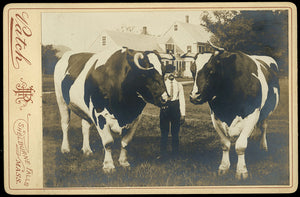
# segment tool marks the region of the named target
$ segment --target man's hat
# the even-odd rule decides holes
[[[170,64],[169,64],[167,65],[166,65],[165,69],[165,73],[173,73],[175,70],[175,66],[174,66]]]

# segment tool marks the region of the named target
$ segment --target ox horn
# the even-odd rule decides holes
[[[224,51],[225,49],[224,48],[218,47],[214,45],[209,41],[207,42],[215,49],[219,51]]]
[[[134,56],[134,62],[137,67],[138,68],[142,70],[149,70],[153,68],[145,68],[140,65],[138,60],[141,59],[145,58],[144,57],[144,55],[143,54],[139,52],[140,53],[136,53]]]

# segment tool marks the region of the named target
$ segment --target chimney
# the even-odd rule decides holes
[[[187,15],[185,16],[186,22],[187,23],[189,23],[189,15]]]
[[[147,26],[143,26],[142,34],[147,35]]]

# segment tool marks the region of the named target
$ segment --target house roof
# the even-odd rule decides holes
[[[213,35],[211,32],[207,31],[205,27],[201,25],[192,24],[178,21],[175,21],[172,26],[166,31],[164,35],[169,31],[170,31],[175,24],[179,25],[178,29],[179,28],[183,28],[195,41],[199,42],[203,42],[205,43],[210,40],[212,35]]]
[[[208,31],[207,31],[205,27],[201,25],[189,24],[191,23],[176,22],[185,29],[196,41],[201,42],[205,42],[205,43],[211,39],[212,33]]]
[[[122,32],[107,30],[106,31],[105,31],[107,34],[117,45],[121,46],[124,46],[132,49],[144,51],[147,50],[156,50],[159,52],[163,52],[163,50],[159,45],[159,38],[155,36],[148,35],[142,34],[126,33]]]
[[[174,39],[171,37],[170,38],[166,43],[169,44],[171,44],[175,43]]]

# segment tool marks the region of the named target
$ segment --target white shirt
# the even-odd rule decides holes
[[[178,82],[174,79],[172,81],[167,78],[165,82],[166,87],[167,91],[168,92],[170,96],[171,83],[173,83],[173,98],[172,96],[171,101],[174,101],[179,100],[179,104],[181,116],[185,116],[185,101],[184,92],[182,84]]]

